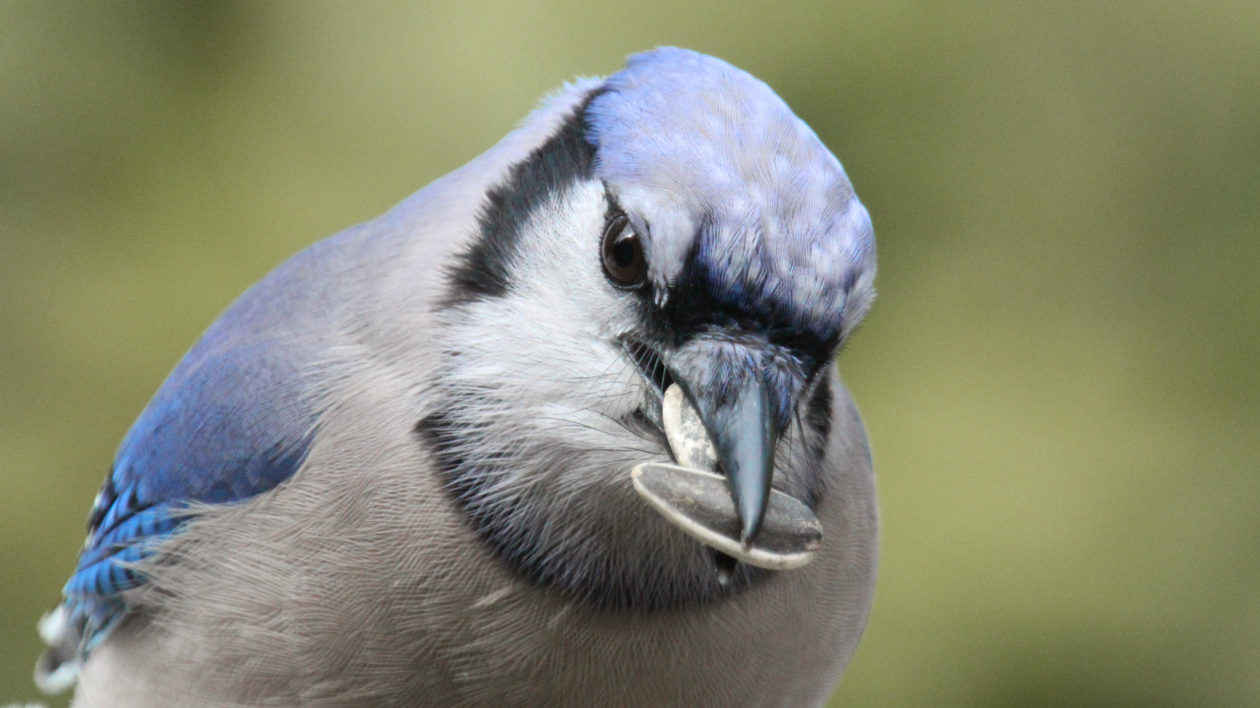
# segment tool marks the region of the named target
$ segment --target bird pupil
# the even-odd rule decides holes
[[[613,258],[616,265],[622,268],[629,268],[635,264],[636,246],[632,237],[623,237],[613,244]]]

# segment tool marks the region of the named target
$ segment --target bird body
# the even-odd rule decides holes
[[[46,688],[78,683],[75,705],[810,705],[826,700],[858,642],[869,609],[878,547],[874,482],[864,430],[831,359],[870,305],[875,260],[869,221],[835,158],[763,83],[717,60],[681,50],[663,49],[633,57],[623,73],[568,85],[495,147],[375,219],[307,248],[249,290],[211,327],[173,372],[123,441],[89,523],[89,537],[63,603],[40,627],[52,646],[36,673]],[[679,532],[634,494],[628,470],[641,461],[671,462],[658,413],[663,388],[681,384],[704,419],[731,483],[745,545],[754,544],[771,486],[806,502],[825,530],[821,551],[802,569],[778,572],[740,565],[728,583],[714,574],[715,552]],[[755,398],[764,436],[728,435],[729,411]]]

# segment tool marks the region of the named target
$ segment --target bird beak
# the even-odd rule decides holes
[[[751,546],[760,530],[770,499],[775,441],[778,437],[765,378],[758,369],[721,367],[723,376],[703,375],[689,379],[675,374],[675,378],[698,413],[717,452],[719,463],[726,476],[740,524],[740,542],[746,549]],[[712,367],[702,367],[712,373]]]

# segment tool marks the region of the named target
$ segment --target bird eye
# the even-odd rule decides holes
[[[646,278],[647,266],[643,252],[641,239],[630,224],[626,216],[622,214],[610,220],[604,232],[602,247],[602,258],[605,271],[610,279],[616,284],[623,287],[633,287],[642,283]]]

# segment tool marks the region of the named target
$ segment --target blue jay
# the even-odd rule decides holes
[[[612,77],[567,84],[494,147],[379,217],[308,247],[251,288],[210,327],[166,380],[125,437],[90,514],[87,538],[61,604],[39,623],[49,648],[35,670],[41,688],[62,691],[77,683],[75,705],[810,705],[826,701],[855,649],[870,607],[876,565],[877,527],[873,473],[863,426],[833,360],[872,303],[875,254],[871,222],[837,159],[765,84],[717,58],[664,47],[634,56]],[[661,413],[666,392],[677,388],[686,413],[701,422],[723,480],[727,546],[701,542],[637,491],[631,469],[689,470]],[[823,530],[811,561],[789,570],[757,567],[777,507],[790,501]]]

